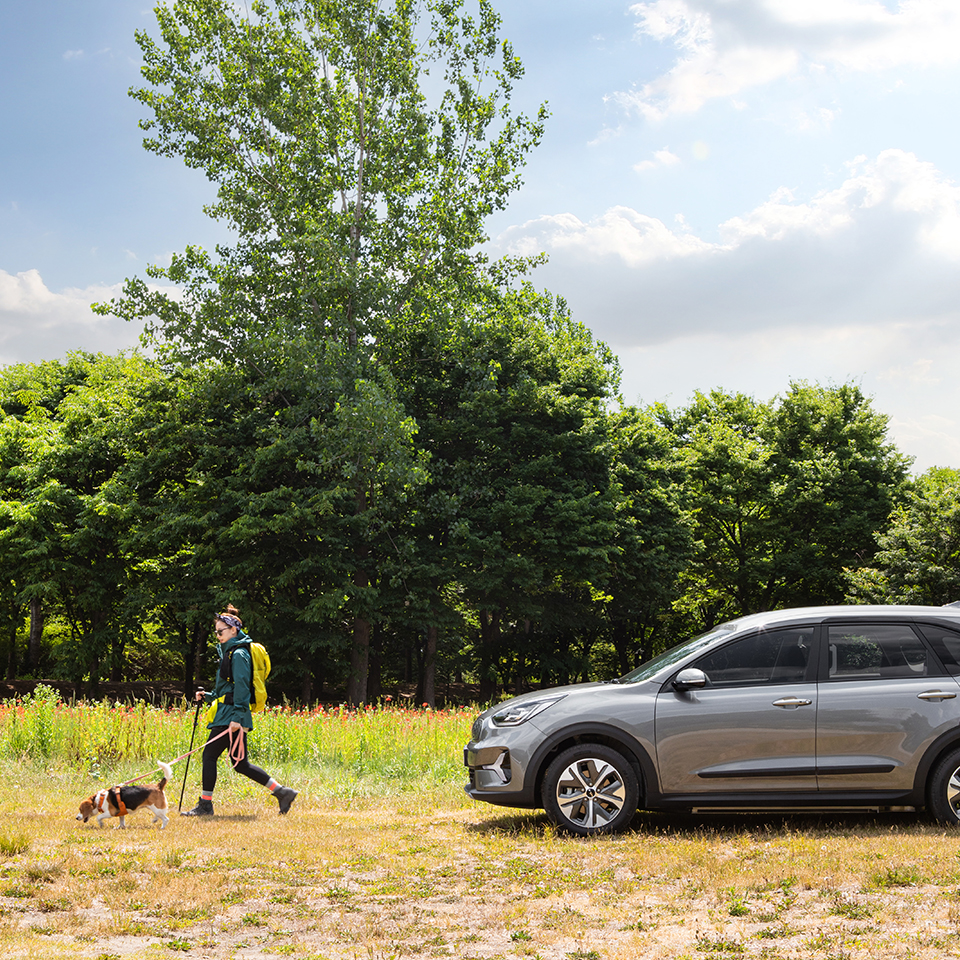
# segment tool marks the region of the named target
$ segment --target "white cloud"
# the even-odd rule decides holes
[[[571,214],[542,217],[506,231],[497,241],[503,251],[527,255],[546,249],[551,262],[537,273],[535,281],[566,297],[577,315],[616,348],[665,342],[683,336],[706,332],[736,333],[789,327],[812,328],[922,321],[960,323],[960,189],[930,165],[903,151],[887,150],[870,163],[857,158],[840,186],[801,202],[783,188],[754,209],[719,225],[718,243],[694,235],[681,219],[675,228],[621,205],[586,223]]]
[[[878,380],[894,383],[902,383],[913,384],[924,383],[937,384],[941,382],[942,378],[933,374],[934,361],[929,358],[914,359],[909,365],[898,364],[878,374]]]
[[[506,231],[497,241],[514,255],[530,255],[546,248],[552,256],[558,253],[586,264],[606,259],[618,260],[629,268],[636,268],[653,262],[676,259],[710,251],[713,246],[687,233],[675,233],[658,220],[639,213],[627,207],[616,206],[589,223],[584,223],[572,214],[545,216]]]
[[[92,312],[90,305],[95,302],[109,300],[121,293],[121,284],[92,286],[82,289],[68,288],[57,294],[46,286],[37,270],[30,270],[12,275],[0,269],[0,363],[33,362],[39,357],[51,359],[61,357],[71,350],[112,353],[136,345],[141,326],[112,317],[102,317]]]
[[[629,9],[637,18],[637,37],[673,43],[679,53],[673,68],[639,88],[616,94],[619,102],[654,120],[670,114],[695,111],[710,99],[735,96],[746,89],[805,72],[820,73],[826,68],[860,72],[875,72],[898,66],[955,63],[960,57],[960,7],[955,0],[902,0],[895,13],[875,0],[754,0],[748,3],[725,0],[652,0],[635,4]]]
[[[654,159],[642,161],[636,164],[633,169],[637,172],[642,172],[662,166],[672,166],[681,163],[681,158],[665,148],[654,152]]]

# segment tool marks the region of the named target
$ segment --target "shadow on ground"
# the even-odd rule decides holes
[[[717,836],[807,834],[874,836],[895,832],[903,834],[935,835],[950,832],[921,813],[906,812],[884,813],[837,812],[821,813],[755,813],[693,814],[638,811],[629,828],[618,836],[654,835],[695,836],[713,835]],[[543,811],[525,811],[513,814],[496,816],[465,826],[467,832],[482,835],[521,835],[540,838],[556,831]],[[592,841],[605,839],[605,835],[591,838],[570,837],[570,839]]]

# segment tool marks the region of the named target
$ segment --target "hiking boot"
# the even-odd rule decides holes
[[[278,801],[280,814],[286,814],[289,810],[293,802],[297,796],[297,792],[291,788],[283,786],[279,786],[273,792]]]
[[[201,797],[194,808],[188,811],[181,811],[181,816],[214,816],[212,800]]]

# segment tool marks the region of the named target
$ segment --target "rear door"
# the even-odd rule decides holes
[[[957,725],[960,715],[960,687],[910,622],[845,621],[823,624],[824,643],[817,723],[817,774],[820,791],[909,790],[913,785],[916,767],[926,747],[943,732]]]
[[[707,687],[678,693],[668,681],[657,697],[655,732],[662,793],[668,794],[741,793],[759,791],[815,791],[817,688],[815,681],[817,628],[813,625],[767,629],[734,640],[690,664],[706,673]]]

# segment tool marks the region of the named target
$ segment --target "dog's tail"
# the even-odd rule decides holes
[[[172,770],[169,764],[159,761],[158,764],[164,775],[158,785],[159,789],[163,790],[168,781],[172,780]]]

